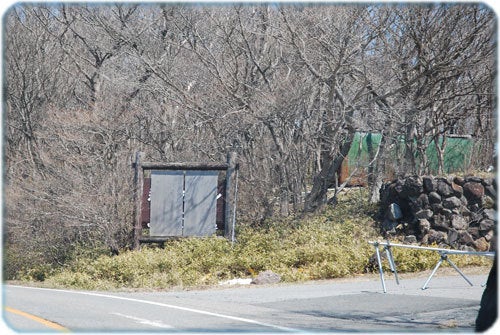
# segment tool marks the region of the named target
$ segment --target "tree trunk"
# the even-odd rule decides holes
[[[376,152],[374,152],[373,143],[372,145],[371,133],[367,139],[369,156],[370,156],[370,163],[368,169],[368,185],[370,189],[370,193],[369,198],[370,203],[378,203],[380,200],[380,195],[379,190],[383,183],[384,159],[378,159],[379,157],[383,157],[385,153],[386,144],[387,140],[385,135],[382,132],[381,139]]]
[[[306,197],[304,207],[304,212],[313,212],[322,207],[327,201],[327,194],[329,186],[334,183],[339,169],[345,157],[347,156],[353,141],[355,133],[353,129],[350,130],[346,138],[342,144],[339,152],[334,156],[330,153],[328,153],[322,163],[322,168],[318,174],[313,178],[313,185],[311,190]]]
[[[443,134],[442,138],[442,142],[440,145],[439,140],[440,135],[438,135],[434,137],[434,143],[436,150],[437,155],[438,169],[437,174],[441,176],[444,172],[444,153],[446,145],[446,138]]]

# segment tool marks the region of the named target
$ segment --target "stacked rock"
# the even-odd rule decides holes
[[[472,176],[462,178],[457,176],[448,178],[429,176],[412,176],[395,180],[382,186],[381,191],[380,216],[383,233],[390,235],[403,235],[405,241],[411,243],[434,244],[451,247],[455,249],[466,250],[484,251],[493,250],[493,239],[497,221],[496,210],[496,181],[492,178],[483,178]]]

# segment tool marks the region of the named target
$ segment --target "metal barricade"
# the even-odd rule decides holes
[[[396,282],[399,286],[399,279],[391,248],[396,247],[433,251],[439,253],[440,258],[433,270],[421,289],[424,290],[427,288],[430,281],[444,260],[456,270],[464,279],[469,285],[473,286],[472,282],[464,274],[448,257],[448,255],[468,255],[494,257],[496,252],[480,252],[456,250],[410,245],[398,244],[390,243],[388,239],[386,242],[370,241],[369,243],[375,247],[376,254],[380,277],[384,293],[387,293],[384,276],[380,251],[378,247],[382,246],[386,254],[391,272],[394,274]]]

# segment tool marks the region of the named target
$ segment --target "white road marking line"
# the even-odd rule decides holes
[[[251,319],[239,317],[217,313],[185,307],[146,300],[125,297],[91,292],[69,290],[42,288],[13,285],[10,286],[24,289],[41,290],[66,293],[83,295],[114,299],[139,303],[147,304],[194,313],[216,317],[240,322],[262,326],[288,332],[304,332],[304,331],[297,329],[275,325]]]
[[[136,317],[114,312],[116,313],[109,313],[111,314],[129,319],[141,324],[147,325],[160,328],[173,329],[174,327],[170,325],[162,323],[161,321],[154,321],[146,319]]]

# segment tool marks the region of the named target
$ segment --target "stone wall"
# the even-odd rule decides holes
[[[380,191],[381,198],[380,215],[383,233],[393,237],[397,235],[403,237],[405,242],[412,243],[419,242],[423,244],[436,244],[442,247],[451,247],[455,249],[482,251],[494,250],[494,233],[497,221],[496,210],[496,182],[493,178],[465,177],[451,177],[447,178],[428,176],[421,177],[415,176],[402,179],[398,179],[383,185]]]

